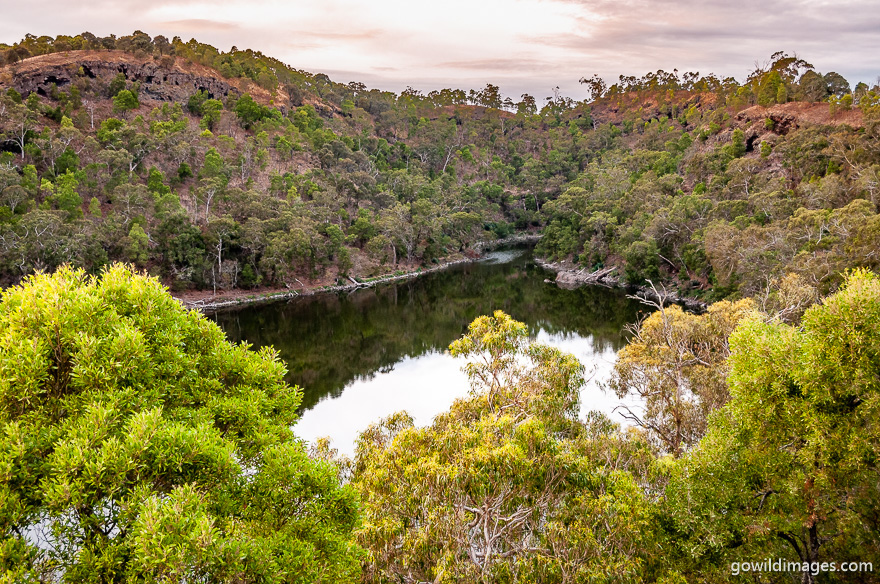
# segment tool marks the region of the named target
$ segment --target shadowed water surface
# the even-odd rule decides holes
[[[625,343],[624,326],[636,321],[642,307],[619,290],[593,286],[566,291],[544,281],[553,275],[535,264],[528,248],[496,251],[479,262],[461,265],[406,281],[344,293],[323,294],[295,299],[289,302],[247,307],[212,316],[232,341],[246,340],[256,347],[273,344],[288,367],[287,381],[304,389],[302,416],[294,431],[307,440],[328,435],[338,449],[351,455],[357,434],[371,423],[398,410],[408,410],[419,425],[430,423],[433,416],[449,408],[454,399],[468,394],[467,377],[460,371],[465,361],[449,356],[447,346],[466,332],[468,324],[477,317],[500,309],[527,324],[531,337],[574,354],[595,374],[582,392],[582,411],[602,410],[618,421],[622,419],[612,411],[621,401],[597,388],[596,380],[606,379],[617,352]]]

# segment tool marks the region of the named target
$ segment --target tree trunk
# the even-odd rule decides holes
[[[819,556],[819,550],[820,544],[817,532],[817,528],[814,521],[808,530],[807,539],[805,543],[805,553],[806,559],[811,565],[818,564]],[[815,584],[816,578],[810,570],[803,571],[802,584]]]
[[[217,269],[219,274],[222,280],[222,237],[220,237],[219,242],[217,247],[218,253],[218,264]],[[215,291],[216,289],[216,279],[215,281]]]

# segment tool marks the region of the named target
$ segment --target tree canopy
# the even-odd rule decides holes
[[[129,261],[160,276],[171,289],[298,288],[368,278],[462,256],[482,240],[541,230],[540,254],[593,270],[615,268],[617,277],[633,284],[661,281],[681,294],[711,300],[759,295],[775,280],[794,273],[822,293],[834,291],[845,268],[876,267],[880,108],[880,86],[851,85],[836,72],[821,73],[802,58],[777,51],[743,82],[692,73],[658,71],[608,84],[599,77],[584,78],[584,100],[562,95],[557,89],[541,103],[527,94],[516,103],[491,82],[480,89],[405,90],[397,94],[300,71],[256,51],[218,48],[194,41],[135,33],[124,36],[28,36],[11,46],[1,45],[0,150],[0,285],[11,285],[40,269],[52,270],[67,262],[95,274],[112,261]],[[38,75],[41,58],[22,68],[18,61],[61,51],[64,75]],[[211,223],[228,220],[235,235],[220,242]],[[139,64],[124,69],[100,66],[106,61]],[[162,81],[172,70],[176,82]]]
[[[218,327],[199,314],[185,309],[155,280],[118,265],[96,277],[66,267],[51,275],[38,274],[3,292],[0,311],[0,561],[3,582],[59,580],[69,582],[181,581],[272,582],[354,581],[359,571],[359,551],[349,537],[359,521],[354,489],[340,485],[335,466],[311,459],[291,432],[302,392],[283,383],[284,367],[269,347],[254,353],[246,344],[230,345]]]
[[[842,290],[806,311],[802,327],[754,318],[745,321],[731,336],[730,385],[732,400],[713,417],[707,435],[673,472],[667,500],[676,545],[699,563],[711,557],[720,569],[733,560],[786,557],[807,566],[830,562],[875,561],[880,549],[877,490],[880,396],[877,374],[880,357],[880,277],[863,269],[849,274]],[[821,578],[813,568],[804,571],[802,581],[853,581],[840,573],[826,573]]]
[[[598,415],[586,424],[577,420],[578,390],[583,382],[583,366],[571,355],[528,340],[525,326],[498,310],[492,315],[475,319],[466,335],[449,347],[453,355],[470,358],[466,368],[472,384],[471,397],[457,402],[428,428],[415,428],[406,413],[397,414],[366,430],[358,441],[353,480],[364,500],[364,522],[357,539],[370,552],[365,575],[372,582],[638,582],[653,551],[649,506],[634,477],[651,457],[645,443],[624,441],[611,422]]]

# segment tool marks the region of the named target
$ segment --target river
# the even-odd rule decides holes
[[[295,434],[310,441],[326,435],[340,452],[352,455],[357,435],[371,423],[399,410],[407,410],[419,425],[429,424],[435,415],[447,409],[457,397],[467,396],[469,384],[461,368],[466,362],[448,355],[447,346],[466,332],[468,324],[477,317],[500,309],[527,325],[531,338],[574,354],[586,367],[591,379],[581,391],[581,415],[593,410],[603,411],[616,421],[624,421],[615,409],[622,401],[601,389],[599,383],[607,379],[617,352],[626,342],[625,325],[636,322],[645,307],[627,297],[623,291],[593,285],[567,291],[544,281],[554,275],[534,263],[529,247],[495,251],[476,263],[460,264],[410,280],[347,292],[321,294],[265,305],[257,305],[219,312],[211,316],[234,342],[245,340],[256,348],[272,344],[288,366],[287,382],[303,387],[304,397]]]

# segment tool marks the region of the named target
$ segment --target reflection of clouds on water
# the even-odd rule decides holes
[[[320,437],[329,436],[334,447],[346,454],[353,455],[356,437],[371,424],[398,411],[404,410],[413,416],[416,426],[429,425],[436,415],[449,409],[455,399],[467,396],[469,387],[466,374],[460,370],[465,361],[453,358],[449,353],[433,352],[414,358],[406,358],[399,362],[389,371],[375,374],[368,379],[360,379],[348,384],[340,396],[333,399],[325,399],[303,414],[293,431],[299,436],[311,442]]]
[[[407,357],[395,364],[388,370],[352,381],[337,397],[324,399],[304,414],[293,430],[297,435],[311,442],[320,437],[329,436],[334,447],[344,454],[353,455],[356,437],[371,424],[398,411],[405,410],[412,415],[417,426],[429,425],[436,415],[449,409],[455,399],[468,396],[469,385],[466,374],[461,370],[466,360],[453,358],[449,353],[435,351],[415,358]],[[602,411],[617,423],[624,423],[624,418],[614,409],[622,404],[635,408],[639,403],[632,399],[621,400],[611,392],[600,389],[599,382],[607,382],[617,354],[611,349],[596,349],[592,337],[583,337],[575,333],[551,334],[541,329],[535,340],[573,354],[586,366],[588,380],[581,392],[581,419],[592,410]]]
[[[608,384],[617,353],[611,349],[597,349],[592,337],[583,337],[574,333],[551,334],[542,329],[538,334],[536,341],[553,346],[572,354],[584,364],[588,381],[581,390],[581,400],[580,417],[583,419],[589,411],[599,411],[607,415],[616,423],[627,424],[620,411],[614,410],[623,404],[637,412],[641,412],[640,401],[629,396],[623,399],[618,398],[610,389],[603,389],[601,384]]]

